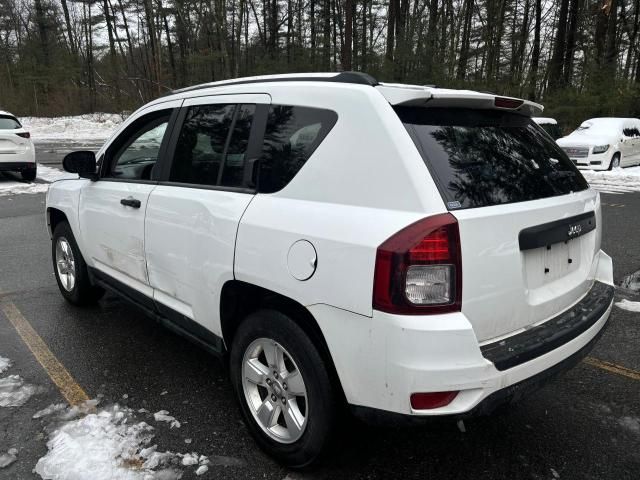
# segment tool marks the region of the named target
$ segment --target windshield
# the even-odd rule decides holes
[[[449,209],[471,208],[533,200],[566,194],[588,188],[588,184],[565,154],[554,141],[526,116],[494,110],[456,109],[409,107],[396,107],[396,111],[412,138],[432,174]]]
[[[0,130],[7,129],[17,129],[21,128],[21,125],[17,119],[13,117],[4,115],[0,115]]]

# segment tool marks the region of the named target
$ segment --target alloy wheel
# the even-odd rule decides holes
[[[242,385],[245,399],[254,418],[260,427],[269,437],[278,442],[288,444],[295,442],[302,436],[307,424],[309,405],[304,379],[294,360],[286,349],[274,340],[266,338],[259,338],[252,342],[245,351],[242,367]]]
[[[57,274],[61,284],[65,290],[69,292],[72,291],[75,285],[76,277],[76,267],[73,252],[70,244],[65,237],[59,237],[56,242],[55,255]]]

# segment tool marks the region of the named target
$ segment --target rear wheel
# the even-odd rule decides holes
[[[60,291],[67,301],[76,305],[85,305],[94,303],[103,296],[104,290],[91,284],[86,264],[80,252],[68,222],[60,222],[55,228],[52,241],[52,257],[54,272]]]
[[[291,319],[282,313],[272,310],[261,310],[248,316],[239,327],[231,345],[230,366],[231,377],[242,412],[250,431],[262,449],[289,467],[302,468],[318,462],[330,443],[338,410],[335,392],[327,367],[317,348],[304,331]]]
[[[620,155],[621,154],[617,153],[615,154],[614,154],[611,160],[608,170],[610,170],[610,171],[614,168],[618,168],[620,165]]]
[[[35,180],[37,172],[37,168],[35,167],[33,168],[26,169],[21,171],[21,176],[23,180],[31,182]]]

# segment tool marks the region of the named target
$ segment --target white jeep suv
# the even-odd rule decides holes
[[[303,468],[324,453],[343,405],[365,419],[412,420],[448,415],[456,418],[490,412],[497,405],[517,399],[586,354],[606,324],[613,300],[612,261],[601,249],[600,200],[559,147],[529,118],[543,108],[527,101],[475,92],[381,83],[366,74],[348,73],[256,77],[208,84],[180,90],[149,103],[131,115],[97,154],[76,151],[65,158],[64,167],[82,178],[57,182],[49,188],[46,207],[55,273],[62,295],[75,305],[96,301],[106,288],[121,295],[169,327],[228,360],[232,382],[247,425],[261,447],[287,465]]]

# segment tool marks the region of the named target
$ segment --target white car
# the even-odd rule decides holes
[[[46,207],[55,273],[62,296],[76,305],[96,301],[107,288],[123,296],[169,327],[228,360],[232,382],[249,429],[261,447],[285,464],[299,468],[315,462],[330,442],[343,405],[362,418],[418,421],[437,416],[459,417],[489,412],[497,405],[515,400],[583,357],[598,338],[609,317],[613,298],[612,261],[600,248],[602,223],[599,197],[555,143],[530,120],[543,107],[527,101],[468,91],[382,83],[363,73],[266,76],[207,84],[180,90],[149,103],[131,115],[97,154],[76,151],[65,158],[64,167],[83,178],[56,182],[49,188]]]
[[[33,181],[36,177],[37,170],[35,158],[35,149],[29,132],[25,130],[19,120],[13,115],[4,111],[0,111],[0,172],[7,171],[20,172],[23,179],[27,181]]]
[[[640,164],[640,120],[632,118],[612,118],[605,117],[586,120],[573,132],[569,135],[558,139],[557,142],[579,169],[602,170],[609,170],[613,168],[630,166]]]

